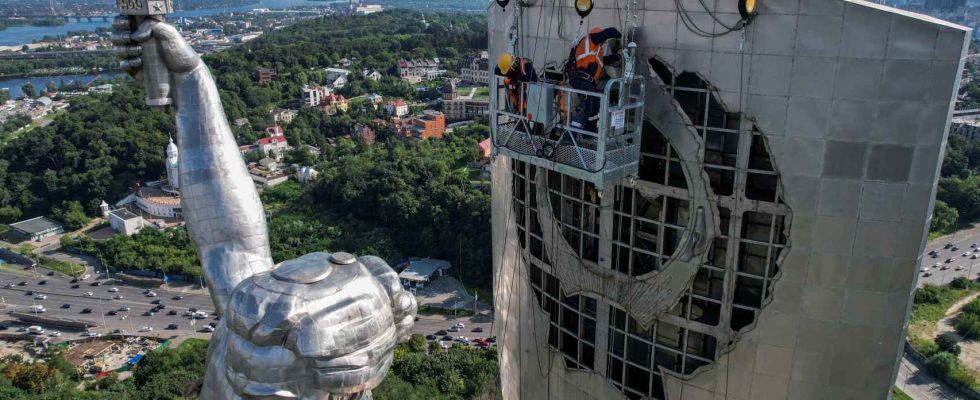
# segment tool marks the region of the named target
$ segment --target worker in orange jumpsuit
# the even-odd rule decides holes
[[[509,95],[511,99],[509,110],[523,116],[527,109],[527,88],[526,83],[539,81],[531,59],[516,57],[509,53],[504,53],[499,57],[497,66],[494,71],[495,75],[504,76],[504,83],[507,87]]]
[[[614,64],[620,61],[620,54],[614,50],[609,56],[605,55],[607,43],[610,39],[616,39],[622,37],[621,31],[613,27],[604,29],[593,28],[590,33],[582,38],[570,52],[568,74],[569,85],[575,89],[596,92],[601,90],[599,83],[605,73],[605,66]],[[584,95],[580,95],[580,103],[576,109],[573,118],[572,127],[596,133],[599,108],[598,97]]]

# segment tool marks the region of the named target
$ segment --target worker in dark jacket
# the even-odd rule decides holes
[[[539,81],[531,59],[516,57],[509,53],[504,53],[499,57],[497,66],[494,71],[495,75],[501,76],[505,76],[504,83],[507,88],[511,100],[509,110],[522,115],[527,111],[527,87],[526,83]]]
[[[605,55],[609,40],[621,38],[622,33],[613,27],[604,29],[593,28],[589,34],[583,37],[571,51],[569,58],[569,85],[575,89],[589,91],[600,91],[599,82],[605,74],[605,67],[621,61],[619,51],[612,51],[610,55]],[[599,105],[597,97],[580,95],[580,103],[573,117],[572,126],[592,132],[596,131],[598,117]]]

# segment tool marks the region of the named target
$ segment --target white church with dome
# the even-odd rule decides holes
[[[165,219],[182,219],[182,212],[180,202],[178,163],[179,154],[177,146],[171,138],[166,150],[166,163],[167,179],[139,186],[135,191],[115,204],[116,207],[124,207],[134,205],[143,213],[153,217]]]

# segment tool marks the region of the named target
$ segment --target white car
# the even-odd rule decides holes
[[[30,311],[34,313],[42,313],[46,311],[45,307],[41,305],[34,305],[30,307]]]
[[[46,300],[48,297],[46,295],[42,294],[36,294],[34,297],[34,299],[41,300]]]
[[[965,270],[965,267],[961,266],[957,266],[955,269],[955,271],[960,271]]]
[[[967,257],[971,255],[973,253],[969,252],[966,252],[962,254],[963,257]]]
[[[80,276],[80,280],[86,280],[90,278],[91,276],[90,274],[86,274],[81,277]]]
[[[455,327],[460,328],[465,328],[465,326],[462,322],[458,322],[460,323],[455,324]]]
[[[145,296],[150,297],[156,297],[158,293],[151,291],[145,294],[147,295]]]
[[[102,335],[99,333],[89,331],[85,331],[85,332],[80,333],[80,336],[87,337],[98,337]]]
[[[215,331],[215,330],[212,326],[208,325],[206,325],[200,329],[202,330],[200,331],[210,333]]]
[[[140,332],[148,332],[153,331],[153,328],[148,326],[144,326],[139,329]]]
[[[924,267],[920,269],[920,272],[924,272],[923,273],[928,271],[929,269],[928,267]]]
[[[113,287],[109,289],[108,292],[117,292],[120,290],[116,287]]]
[[[62,333],[58,331],[51,331],[53,332],[49,333],[49,336],[54,337],[58,337],[62,336]]]
[[[92,292],[88,291],[90,292],[85,292],[84,295],[86,297],[90,297],[94,296],[93,292]]]
[[[933,266],[933,267],[938,268],[942,266],[944,264],[936,262]]]

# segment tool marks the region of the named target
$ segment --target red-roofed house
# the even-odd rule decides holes
[[[401,100],[396,100],[394,101],[388,101],[384,107],[386,112],[390,115],[397,117],[403,117],[407,115],[409,111],[407,103]]]
[[[490,159],[492,152],[491,138],[480,142],[477,147],[478,153],[478,161],[486,161]]]

